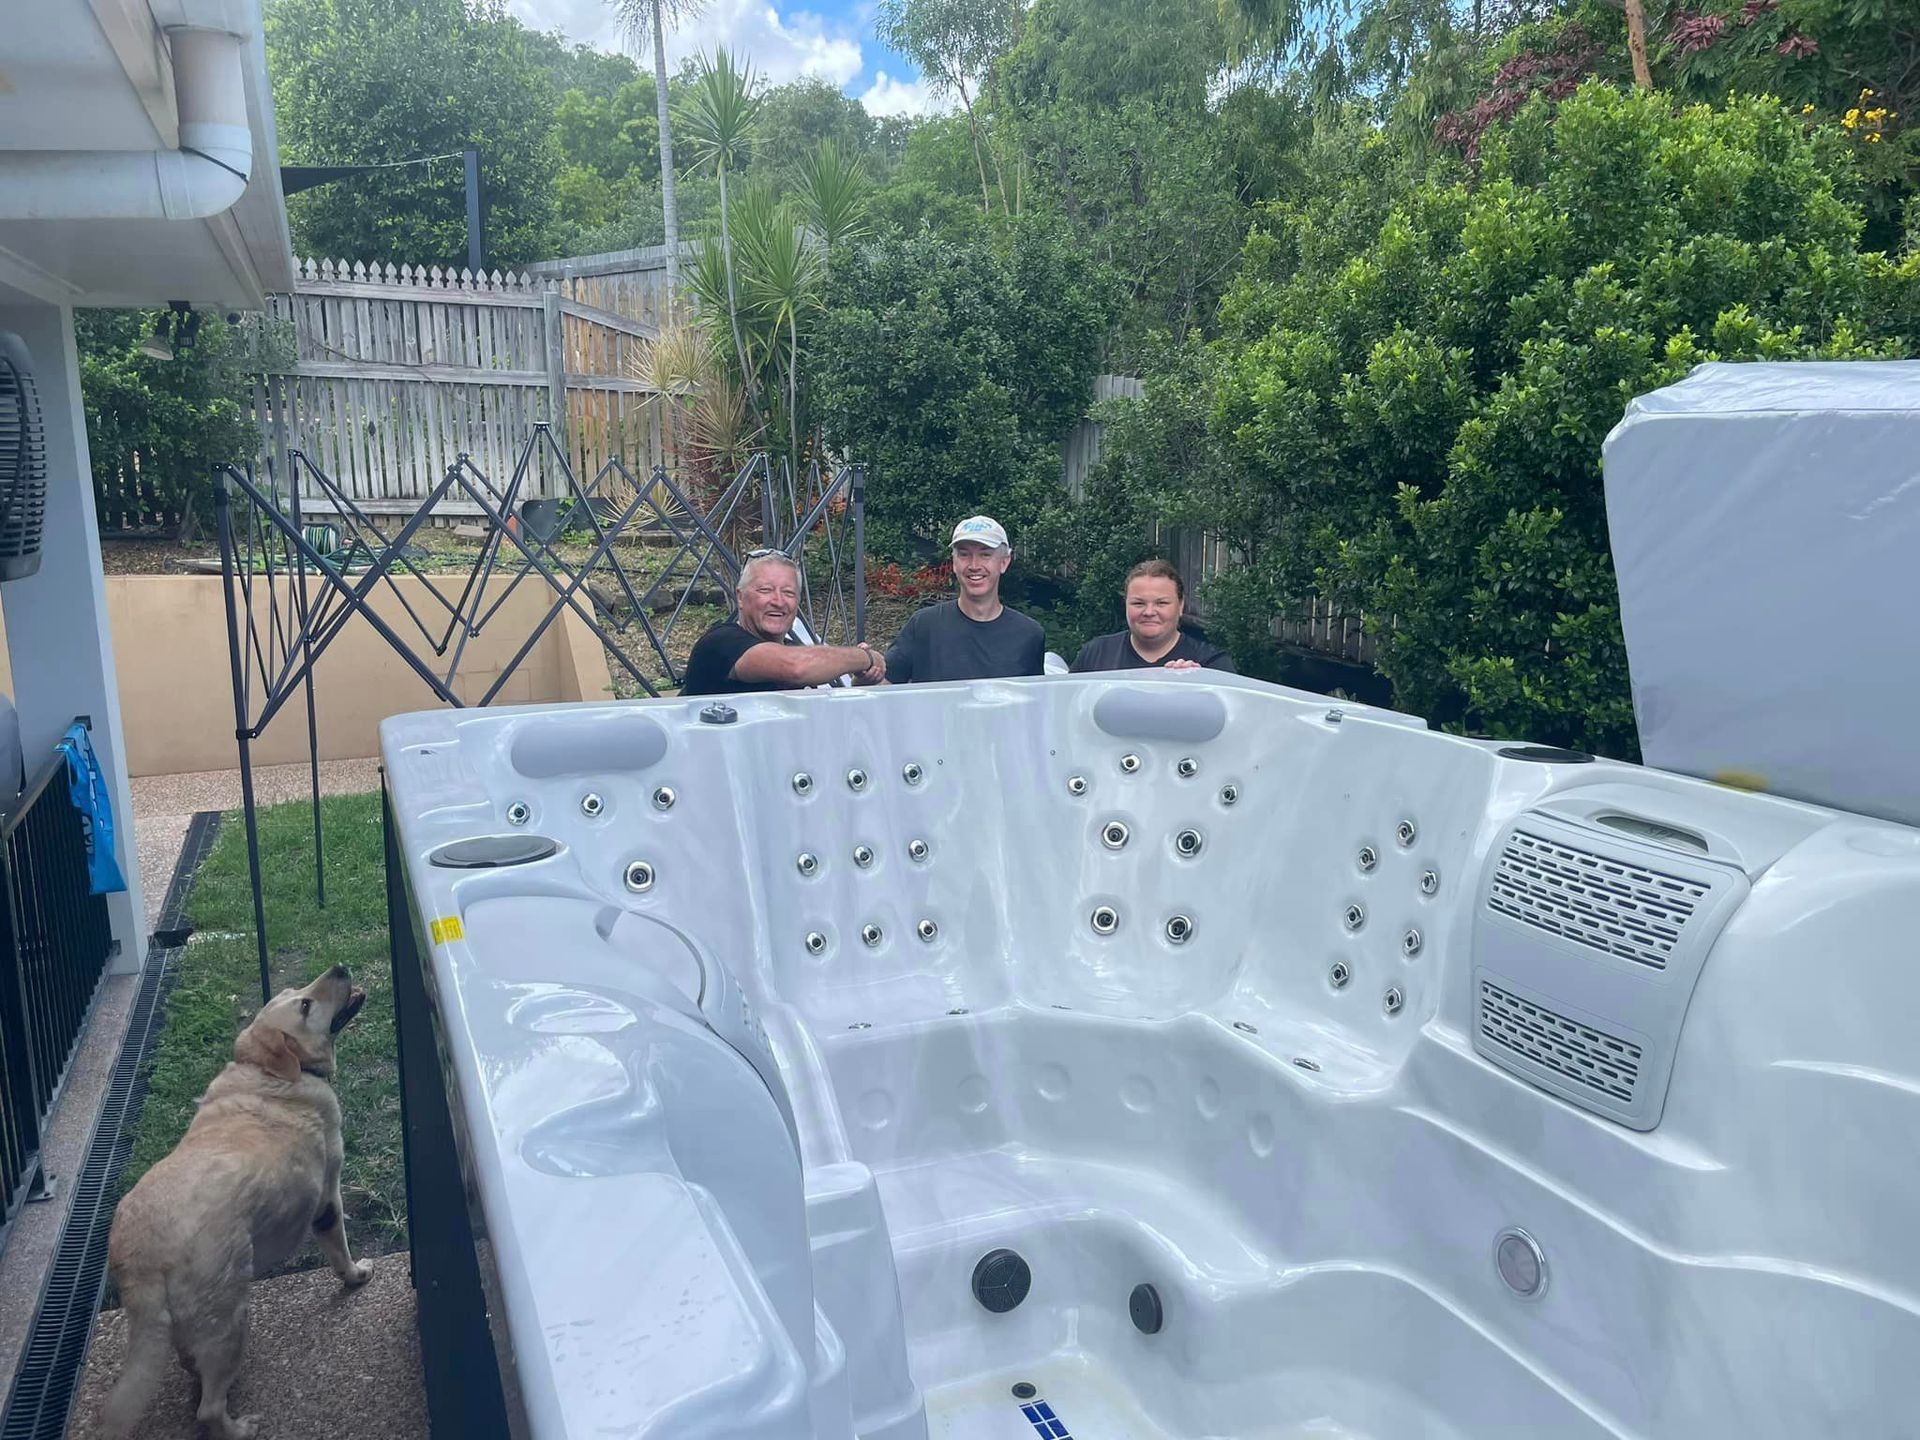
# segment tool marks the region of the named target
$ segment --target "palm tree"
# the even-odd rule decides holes
[[[614,7],[631,42],[638,48],[651,40],[653,51],[659,136],[666,263],[669,304],[677,300],[679,281],[679,233],[664,34],[671,27],[701,14],[706,0],[613,0]]]

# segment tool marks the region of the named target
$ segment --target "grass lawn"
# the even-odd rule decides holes
[[[327,905],[315,904],[311,810],[305,801],[260,809],[259,815],[273,989],[301,985],[334,963],[345,963],[369,997],[360,1015],[338,1041],[336,1088],[343,1109],[345,1155],[342,1186],[350,1242],[359,1256],[407,1247],[400,1107],[386,923],[380,796],[371,794],[323,798]],[[178,1143],[207,1084],[230,1059],[234,1037],[260,1003],[244,825],[236,812],[225,817],[214,849],[200,871],[188,908],[196,933],[186,949],[154,1056],[149,1089],[122,1184],[127,1187]],[[320,1263],[311,1247],[288,1268]]]

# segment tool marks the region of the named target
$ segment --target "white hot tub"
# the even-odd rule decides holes
[[[512,1433],[542,1437],[1098,1440],[1366,1436],[1892,1437],[1920,1434],[1910,1375],[1920,1350],[1920,832],[1642,769],[1443,736],[1410,718],[1208,673],[1009,682],[698,701],[404,715],[381,729],[403,891],[395,963],[423,976]],[[415,1187],[416,1237],[455,1222]]]

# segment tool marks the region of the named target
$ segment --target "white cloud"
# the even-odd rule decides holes
[[[919,117],[943,112],[954,108],[952,101],[935,95],[924,79],[900,80],[880,69],[871,86],[858,98],[868,113],[877,117],[894,116]]]
[[[842,87],[859,75],[863,65],[860,42],[845,25],[830,26],[817,15],[797,10],[783,18],[775,7],[760,0],[712,0],[705,12],[668,36],[669,64],[677,65],[682,58],[725,44],[736,56],[746,56],[768,83],[778,85],[804,77],[816,77]]]
[[[559,31],[570,41],[588,45],[597,49],[618,52],[624,49],[621,29],[613,6],[604,0],[508,0],[508,10],[530,28],[543,32]]]
[[[863,61],[859,37],[849,24],[829,22],[810,12],[795,10],[784,15],[765,0],[711,0],[704,12],[670,29],[667,39],[668,64],[675,70],[685,58],[723,46],[751,63],[768,84],[779,85],[804,77],[817,77],[844,87],[862,72]],[[541,30],[558,29],[570,39],[612,52],[627,48],[612,5],[602,0],[510,0],[509,7],[524,23]],[[639,59],[644,66],[651,57],[650,51]]]
[[[766,83],[776,85],[813,75],[844,89],[863,77],[865,67],[860,37],[870,29],[874,6],[861,0],[844,20],[828,20],[806,10],[783,11],[767,0],[710,0],[703,13],[683,22],[668,34],[668,64],[676,70],[684,59],[722,44],[749,61]],[[613,4],[606,0],[508,0],[508,8],[535,30],[560,32],[569,40],[607,51],[630,53]],[[954,101],[936,95],[924,79],[899,77],[879,69],[858,97],[873,116],[925,116],[955,109]],[[650,68],[651,49],[636,58]]]

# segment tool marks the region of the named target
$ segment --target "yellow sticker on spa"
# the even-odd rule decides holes
[[[446,916],[431,920],[430,926],[431,937],[434,944],[441,944],[463,939],[463,929],[459,916]]]

